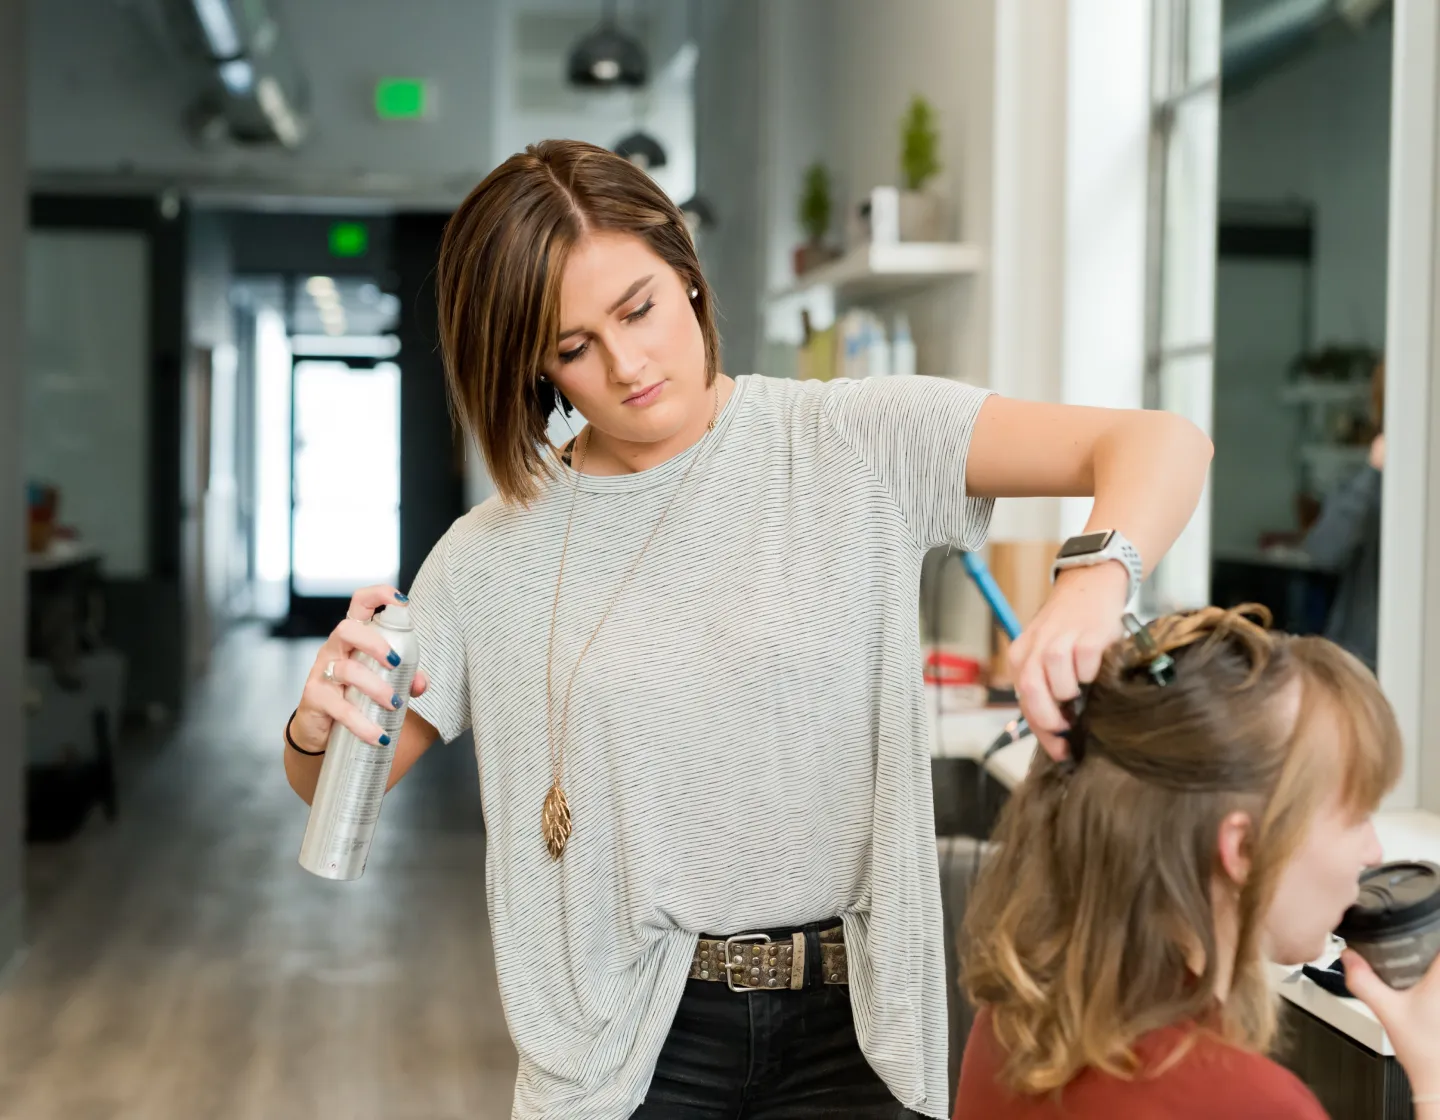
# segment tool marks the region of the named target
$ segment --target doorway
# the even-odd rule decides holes
[[[331,619],[341,616],[351,594],[361,586],[398,581],[400,536],[399,474],[400,370],[394,362],[341,358],[301,358],[293,366],[291,546],[290,589],[292,614],[315,614],[315,608]]]
[[[399,584],[401,573],[401,344],[397,333],[401,300],[369,276],[286,275],[248,276],[235,286],[247,313],[243,330],[253,368],[253,425],[247,438],[252,453],[254,616],[272,623],[277,636],[327,636],[344,615],[353,592],[372,583]]]

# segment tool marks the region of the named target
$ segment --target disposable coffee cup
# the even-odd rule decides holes
[[[1393,989],[1406,989],[1416,985],[1440,952],[1440,866],[1429,862],[1393,862],[1369,870],[1361,876],[1359,898],[1347,911],[1335,932]]]

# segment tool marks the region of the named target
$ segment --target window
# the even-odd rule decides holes
[[[1221,0],[1153,0],[1152,97],[1147,279],[1146,405],[1184,415],[1209,433],[1211,429],[1213,374]],[[1199,509],[1148,585],[1146,609],[1157,612],[1204,605],[1210,597],[1210,514],[1208,485]]]

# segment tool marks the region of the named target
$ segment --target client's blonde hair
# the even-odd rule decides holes
[[[968,908],[962,954],[965,986],[972,1003],[989,1008],[994,1037],[1008,1058],[1000,1076],[1010,1089],[1033,1094],[1060,1088],[1087,1066],[1126,1078],[1139,1072],[1132,1045],[1153,1028],[1202,1019],[1232,1044],[1263,1051],[1274,1037],[1275,1011],[1262,960],[1260,931],[1278,880],[1318,808],[1339,788],[1348,809],[1368,814],[1399,775],[1401,748],[1395,717],[1368,669],[1328,640],[1272,633],[1263,607],[1211,609],[1161,618],[1148,629],[1157,647],[1175,659],[1173,683],[1163,687],[1146,671],[1149,657],[1129,638],[1109,649],[1076,724],[1077,762],[1055,763],[1042,755],[1003,812],[996,833],[997,848],[983,869]],[[1237,808],[1250,814],[1249,875],[1238,893],[1239,937],[1230,988],[1222,1007],[1215,1008],[1216,946],[1212,894],[1220,821]],[[1316,720],[1338,721],[1342,754],[1333,759],[1307,747]],[[1300,688],[1299,718],[1281,699]],[[1187,965],[1203,952],[1204,970],[1197,977]]]

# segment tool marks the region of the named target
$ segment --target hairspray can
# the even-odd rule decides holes
[[[391,710],[352,685],[346,689],[346,700],[357,707],[365,717],[380,725],[389,737],[389,746],[378,746],[361,740],[338,720],[332,726],[298,860],[303,868],[317,876],[335,880],[356,880],[362,875],[380,811],[419,658],[419,645],[407,607],[390,604],[368,624],[381,631],[401,660],[395,668],[357,650],[352,657],[382,677],[401,699],[400,708]]]

